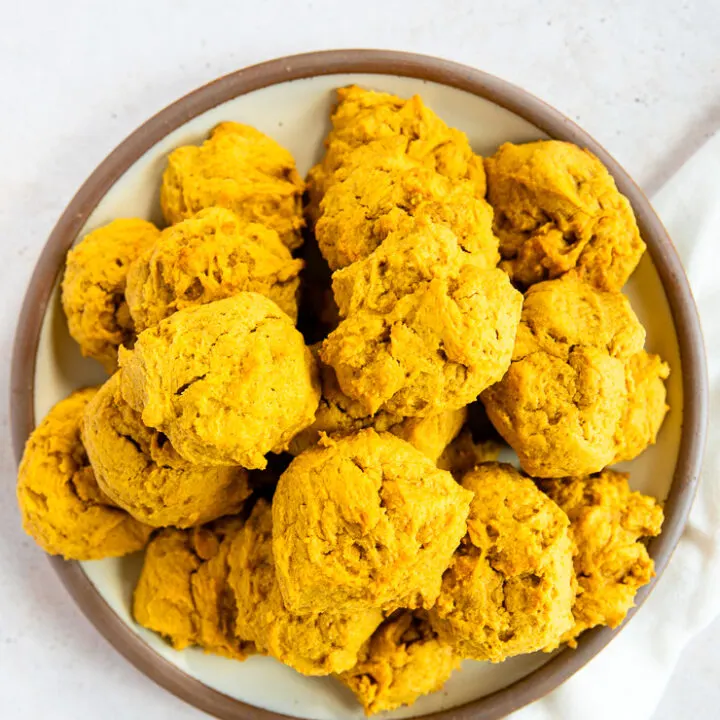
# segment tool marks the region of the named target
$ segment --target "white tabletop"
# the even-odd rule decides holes
[[[258,61],[292,53],[336,47],[380,47],[433,54],[473,65],[521,85],[568,114],[604,144],[650,194],[720,125],[720,8],[715,0],[640,0],[611,2],[546,0],[540,13],[538,0],[481,1],[471,0],[367,0],[351,5],[340,0],[200,2],[126,0],[110,3],[75,0],[3,2],[0,24],[0,298],[0,473],[0,715],[8,720],[31,718],[62,720],[149,718],[197,719],[204,716],[152,684],[115,653],[75,608],[39,550],[21,533],[14,495],[14,462],[9,446],[7,385],[12,338],[24,289],[47,234],[76,189],[104,156],[143,120],[182,94],[217,76]],[[656,720],[717,717],[720,700],[717,668],[720,663],[720,621],[687,650],[657,712]]]

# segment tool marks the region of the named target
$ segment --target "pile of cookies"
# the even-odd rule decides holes
[[[597,157],[559,140],[503,146],[489,159],[474,154],[464,133],[449,127],[416,97],[407,100],[355,87],[340,88],[324,156],[303,182],[288,151],[254,128],[230,122],[217,126],[202,145],[177,148],[169,156],[160,191],[165,229],[140,219],[119,219],[86,235],[68,254],[61,294],[70,332],[86,356],[99,360],[111,376],[102,387],[80,390],[56,405],[30,436],[19,471],[18,496],[25,528],[47,552],[82,561],[146,552],[133,603],[134,619],[181,650],[192,645],[239,661],[255,653],[270,655],[306,675],[334,675],[354,692],[368,714],[399,707],[440,688],[463,659],[498,662],[517,655],[570,645],[588,628],[619,625],[654,569],[644,541],[660,532],[664,514],[657,500],[630,490],[627,475],[608,468],[653,444],[666,413],[667,364],[644,350],[645,332],[621,290],[645,251],[632,210]],[[517,454],[521,470],[496,461],[504,442]]]

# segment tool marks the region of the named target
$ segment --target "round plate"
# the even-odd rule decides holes
[[[12,432],[17,459],[36,419],[76,387],[103,381],[99,365],[82,358],[67,332],[58,297],[58,282],[66,251],[81,234],[118,216],[138,216],[159,221],[158,186],[168,152],[181,144],[198,143],[221,120],[236,120],[259,127],[293,152],[301,174],[320,158],[336,87],[352,83],[405,96],[417,93],[449,124],[466,132],[476,152],[489,155],[504,141],[520,142],[545,137],[564,139],[592,150],[607,165],[621,191],[630,199],[649,250],[626,289],[648,332],[647,349],[661,354],[672,366],[668,389],[671,408],[656,445],[628,466],[633,487],[666,499],[664,532],[649,544],[659,576],[679,539],[695,492],[702,454],[707,410],[707,384],[702,340],[696,310],[680,262],[659,220],[637,186],[600,146],[567,118],[524,91],[474,69],[428,57],[381,51],[350,50],[315,53],[280,59],[228,75],[184,97],[152,118],[112,152],[81,188],[54,229],[35,269],[20,317],[12,367]],[[80,608],[112,645],[143,672],[176,695],[212,714],[227,719],[302,717],[320,720],[363,717],[350,692],[329,678],[305,678],[270,658],[254,657],[241,664],[194,650],[174,652],[154,634],[135,626],[128,611],[141,557],[81,563],[50,560]],[[392,717],[499,718],[549,692],[575,672],[606,645],[617,631],[602,629],[583,634],[578,649],[515,658],[498,665],[467,661],[441,692],[420,699],[414,706],[387,714]],[[653,584],[639,591],[636,604],[642,604]]]

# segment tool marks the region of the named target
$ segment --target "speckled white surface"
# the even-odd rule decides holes
[[[47,718],[75,720],[144,717],[179,720],[204,717],[149,682],[114,653],[79,613],[50,570],[42,553],[21,533],[14,501],[14,461],[9,447],[7,382],[12,336],[24,289],[46,236],[78,186],[111,149],[148,116],[187,91],[225,72],[278,55],[332,47],[381,47],[425,52],[471,64],[521,85],[573,117],[609,149],[649,193],[656,189],[720,124],[720,7],[715,0],[606,2],[547,0],[540,12],[536,1],[426,0],[367,1],[354,5],[338,0],[307,2],[199,2],[126,0],[122,3],[33,1],[0,4],[0,74],[2,125],[0,142],[0,428],[0,715],[4,719]],[[720,622],[687,650],[658,710],[656,720],[716,717],[720,699],[716,668],[720,665]]]

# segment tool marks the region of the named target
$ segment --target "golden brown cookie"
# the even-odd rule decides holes
[[[525,471],[536,477],[560,477],[596,472],[613,462],[618,452],[618,434],[628,410],[628,371],[632,357],[642,351],[645,334],[626,297],[619,293],[600,291],[571,277],[533,285],[526,294],[511,365],[501,381],[484,392],[482,398],[489,416],[495,427],[516,452]]]
[[[252,642],[236,638],[234,598],[228,584],[228,554],[233,539],[242,528],[242,522],[237,518],[226,518],[212,525],[185,530],[171,528],[161,531],[148,545],[141,574],[134,592],[132,609],[134,618],[140,625],[161,635],[177,650],[197,645],[209,652],[242,661],[255,650]]]
[[[484,270],[467,263],[456,274],[444,275],[420,284],[415,292],[402,297],[386,312],[363,309],[351,314],[324,340],[321,359],[334,368],[342,391],[360,403],[368,414],[382,410],[404,416],[425,416],[463,407],[476,399],[480,392],[502,378],[509,365],[523,298],[512,287],[506,275],[497,269]]]
[[[170,153],[161,188],[161,203],[164,216],[170,225],[190,217],[202,209],[218,206],[235,211],[239,217],[248,222],[259,223],[277,232],[284,244],[291,249],[298,247],[302,242],[300,231],[304,224],[301,203],[304,184],[296,169],[292,155],[268,136],[249,126],[233,122],[224,122],[215,127],[206,141],[200,146],[183,146]]]
[[[48,553],[62,556],[69,560],[88,560],[122,556],[140,550],[148,540],[152,528],[140,523],[114,504],[99,488],[80,437],[80,430],[83,414],[87,405],[96,393],[95,387],[78,391],[56,404],[30,436],[25,447],[18,474],[17,493],[24,529]]]
[[[298,456],[281,476],[273,500],[273,550],[280,587],[286,606],[295,613],[332,611],[346,613],[381,606],[385,609],[431,607],[440,589],[441,576],[465,531],[465,520],[471,495],[456,484],[449,473],[442,471],[411,445],[389,434],[368,429],[336,440],[327,439]]]
[[[559,639],[558,643],[567,642],[575,648],[577,638],[584,630],[600,625],[617,627],[632,607],[637,590],[651,580],[654,575],[654,564],[643,541],[660,533],[663,517],[662,508],[654,498],[630,490],[627,474],[606,470],[597,475],[539,481],[539,487],[555,501],[570,518],[570,534],[575,546],[574,566],[579,586],[577,598],[573,607],[574,625]]]
[[[468,520],[468,532],[443,578],[442,589],[436,605],[431,611],[431,620],[441,640],[451,645],[458,655],[478,660],[500,662],[509,657],[553,647],[573,625],[572,607],[575,596],[571,538],[568,533],[568,519],[560,508],[510,465],[491,463],[477,467],[462,479],[462,486],[474,493]]]
[[[141,414],[146,425],[166,434],[179,454],[190,462],[209,465],[241,465],[248,468],[263,468],[266,464],[265,453],[283,451],[293,436],[312,423],[320,394],[316,365],[300,334],[287,316],[270,300],[256,293],[243,292],[233,297],[179,311],[140,334],[133,351],[121,353],[121,390],[128,403]]]
[[[450,646],[440,641],[429,623],[426,611],[414,611],[400,610],[385,621],[374,634],[361,653],[360,660],[355,667],[339,676],[339,680],[352,690],[364,708],[366,716],[412,704],[422,695],[439,691],[455,669],[460,666],[460,660]]]
[[[297,317],[297,299],[302,261],[294,259],[275,231],[258,224],[246,223],[231,211],[221,208],[209,208],[164,230],[157,242],[132,263],[127,279],[126,298],[137,333],[156,324],[176,311],[233,296],[243,291],[257,292],[271,299],[295,321]]]
[[[68,254],[62,284],[62,302],[71,336],[79,343],[82,354],[100,361],[108,373],[115,372],[119,345],[132,346],[136,332],[125,300],[126,277],[131,263],[144,251],[152,246],[161,233],[152,223],[139,219],[118,219],[86,235]]]
[[[455,233],[446,226],[429,220],[415,221],[404,231],[395,231],[389,234],[381,245],[368,256],[334,272],[332,276],[333,293],[341,317],[346,317],[364,309],[380,312],[388,312],[405,296],[411,294],[433,279],[455,276],[466,266],[470,265],[479,269],[494,267],[495,262],[489,263],[483,253],[466,251]],[[493,271],[498,282],[502,282],[503,278],[499,271]]]
[[[169,526],[188,527],[208,522],[223,515],[238,512],[250,494],[247,471],[239,467],[210,467],[191,464],[180,456],[165,436],[145,426],[138,413],[127,404],[120,393],[120,373],[116,373],[97,393],[86,409],[83,425],[82,436],[99,485],[114,502],[139,520],[155,527]]]
[[[313,223],[317,220],[320,201],[332,183],[336,171],[343,167],[348,154],[358,147],[386,138],[399,137],[405,142],[405,155],[453,181],[468,179],[476,186],[476,197],[484,198],[486,187],[482,159],[474,154],[464,133],[449,127],[426,107],[419,96],[403,99],[387,93],[370,91],[353,85],[337,90],[338,101],[331,118],[333,128],[325,142],[327,151],[322,161],[311,169],[307,178],[309,199],[308,216]]]
[[[495,212],[495,232],[500,239],[501,265],[517,285],[524,287],[568,274],[604,290],[619,291],[633,272],[645,250],[630,203],[618,191],[610,174],[593,154],[570,143],[552,140],[516,145],[504,143],[494,156],[486,159],[488,198]]]
[[[494,267],[499,260],[498,241],[492,231],[492,210],[483,197],[476,195],[477,187],[469,180],[451,180],[411,159],[405,154],[406,142],[398,137],[359,147],[347,156],[344,167],[336,172],[331,186],[327,191],[320,205],[320,215],[314,229],[319,246],[331,269],[342,268],[366,257],[381,244],[390,233],[411,231],[416,220],[445,226],[454,232],[461,247],[467,252],[474,252],[485,267]]]
[[[305,675],[326,675],[346,670],[355,665],[361,648],[383,619],[381,610],[368,606],[346,615],[330,612],[312,612],[300,616],[287,611],[276,577],[272,546],[272,513],[269,503],[259,500],[246,524],[233,542],[229,557],[230,572],[228,582],[233,592],[236,615],[235,631],[238,635],[252,640],[260,652],[267,653]]]

